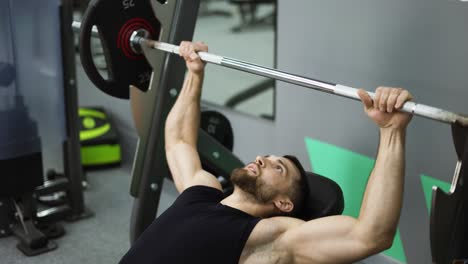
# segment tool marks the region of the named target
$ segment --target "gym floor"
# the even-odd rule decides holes
[[[128,101],[118,101],[113,98],[104,98],[102,105],[114,105],[121,106],[121,111],[111,111],[110,115],[115,123],[126,121],[127,125],[118,125],[119,130],[125,150],[122,167],[110,169],[88,172],[87,177],[89,185],[85,193],[85,205],[96,214],[92,217],[72,223],[64,223],[66,235],[54,241],[58,244],[58,249],[35,257],[25,257],[16,247],[17,241],[15,237],[0,239],[0,255],[2,264],[24,263],[46,264],[81,263],[117,263],[129,247],[129,228],[132,209],[132,200],[129,191],[133,149],[135,145],[136,133],[130,128]],[[237,37],[228,30],[220,31],[217,26],[220,19],[232,25],[238,24],[239,18],[235,15],[230,18],[211,16],[204,17],[199,20],[208,33],[211,24],[213,34],[196,33],[195,38],[214,44],[220,39],[232,39]],[[96,105],[100,99],[106,97],[91,86],[77,60],[77,75],[79,99],[80,105]],[[171,182],[166,181],[162,192],[159,212],[164,211],[173,201],[178,194]],[[270,91],[258,101],[253,103],[255,109],[271,109],[273,95]],[[58,168],[62,166],[59,155],[52,153],[52,157],[45,158],[46,168]],[[266,34],[259,30],[251,34],[263,39],[268,39],[271,34],[269,28],[265,28]],[[271,55],[267,55],[270,61],[248,57],[244,59],[266,65],[272,64]],[[243,59],[238,54],[247,55],[248,51],[231,54],[217,48],[220,53]],[[231,6],[223,6],[217,3],[211,8],[218,9],[227,8],[235,14],[235,9]],[[221,78],[224,83],[230,80],[238,84],[238,78]],[[371,258],[360,263],[381,263]],[[60,147],[44,152],[60,152]],[[273,54],[273,46],[266,52]],[[244,46],[236,44],[236,48]],[[124,117],[118,115],[125,112]],[[212,83],[218,82],[213,78]],[[214,94],[215,98],[220,94]],[[256,55],[261,54],[259,50]],[[222,75],[212,74],[218,76]]]

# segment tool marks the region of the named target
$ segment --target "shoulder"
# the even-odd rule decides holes
[[[253,230],[248,240],[247,245],[253,246],[280,241],[281,236],[287,231],[301,225],[306,222],[299,219],[288,217],[272,217],[260,220]]]

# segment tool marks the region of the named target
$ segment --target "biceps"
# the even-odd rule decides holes
[[[369,244],[363,242],[359,235],[355,232],[356,228],[357,220],[351,217],[345,216],[333,216],[307,222],[302,225],[291,230],[285,233],[285,238],[294,257],[297,263],[350,263],[364,258],[372,254],[372,250]]]

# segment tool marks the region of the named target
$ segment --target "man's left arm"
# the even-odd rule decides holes
[[[373,101],[366,92],[361,90],[360,95],[368,115],[380,127],[380,139],[378,156],[367,186],[359,217],[357,219],[346,216],[333,216],[305,222],[287,230],[280,239],[280,244],[285,246],[297,263],[351,263],[377,253],[391,247],[399,218],[402,204],[405,160],[405,135],[406,127],[410,120],[410,115],[402,113],[394,113],[395,108],[401,108],[404,102],[411,99],[411,95],[406,91],[399,89],[390,89],[386,88],[377,90],[376,96]]]

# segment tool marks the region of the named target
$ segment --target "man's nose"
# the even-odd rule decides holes
[[[259,156],[256,157],[256,162],[260,167],[264,167],[265,165],[265,161],[263,157]]]

